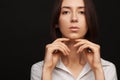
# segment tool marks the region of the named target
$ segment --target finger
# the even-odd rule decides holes
[[[60,46],[64,48],[65,49],[66,49],[68,55],[70,52],[70,50],[66,44],[61,42],[54,42],[53,45]]]
[[[75,41],[78,42],[87,40],[85,39],[76,39]]]
[[[54,45],[51,47],[54,47],[54,51],[57,50],[60,52],[61,52],[65,55],[68,55],[69,54],[65,48],[65,47],[58,45]]]
[[[70,54],[62,47],[59,47],[58,49],[61,53],[62,51],[62,54],[66,56],[66,55]]]
[[[79,42],[82,44],[86,43],[87,44],[94,46],[98,46],[98,44],[96,44],[86,39],[77,39],[74,41]],[[79,43],[78,44],[79,46]],[[76,44],[76,46],[77,46],[77,45]]]
[[[69,41],[69,39],[67,38],[59,38],[54,41],[55,42],[60,42]]]
[[[87,44],[85,44],[80,47],[79,48],[77,51],[77,53],[80,53],[84,51],[88,53],[87,49],[91,50],[90,52],[92,52],[92,50],[91,46]]]
[[[64,43],[60,43],[60,46],[65,49],[68,55],[69,55],[70,51],[70,50]]]
[[[86,43],[82,41],[81,42],[77,42],[74,46],[74,47],[78,47]]]

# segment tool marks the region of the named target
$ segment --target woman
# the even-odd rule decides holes
[[[100,45],[99,45],[94,42],[96,38],[98,24],[97,26],[97,20],[95,11],[94,6],[92,2],[92,0],[56,0],[53,13],[52,20],[52,32],[54,40],[52,43],[46,45],[46,48],[44,61],[41,61],[33,65],[31,69],[31,80],[117,80],[117,78],[116,69],[114,64],[108,61],[104,60],[100,57]]]

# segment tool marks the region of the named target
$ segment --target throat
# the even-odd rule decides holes
[[[80,54],[82,55],[79,54],[77,55],[70,55],[66,56],[62,55],[61,58],[61,59],[65,66],[70,66],[74,67],[78,66],[82,66],[86,64],[86,59],[85,61],[84,55]]]
[[[77,43],[73,41],[70,41],[72,42],[65,43],[68,47],[70,50],[70,51],[69,55],[65,56],[63,55],[62,54],[61,59],[63,63],[70,72],[71,72],[72,76],[76,79],[78,77],[81,72],[83,68],[86,63],[86,61],[84,56],[85,55],[81,53],[77,53],[78,48],[77,48],[73,46]]]
[[[72,76],[76,79],[77,79],[77,78],[83,69],[83,68],[85,64],[81,64],[79,60],[80,59],[76,60],[75,58],[70,60],[68,59],[63,58],[62,61],[63,63],[69,71],[70,71]]]

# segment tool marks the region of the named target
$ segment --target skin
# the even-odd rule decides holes
[[[47,45],[46,44],[46,49],[44,63],[42,78],[42,80],[52,80],[52,73],[60,57],[61,57],[62,61],[66,67],[70,70],[74,78],[76,79],[80,73],[87,61],[89,63],[93,71],[95,76],[95,80],[105,80],[104,78],[104,74],[101,63],[100,58],[100,46],[97,44],[91,42],[85,39],[84,38],[85,34],[86,34],[88,29],[86,25],[85,14],[84,15],[85,9],[83,0],[63,0],[61,8],[61,11],[59,19],[59,28],[62,34],[62,38],[59,38],[54,41],[51,43]],[[54,53],[55,50],[58,50],[58,52]],[[73,28],[70,27],[77,27],[77,29]],[[88,47],[90,50],[90,52],[88,52]],[[74,62],[74,66],[73,64]]]
[[[70,39],[76,39],[83,38],[87,31],[87,29],[85,17],[84,13],[85,11],[84,5],[83,1],[75,0],[77,1],[72,0],[68,1],[70,0],[63,0],[63,3],[61,7],[61,11],[59,20],[59,24],[60,28],[59,26],[61,33],[64,35],[62,36]],[[79,29],[75,31],[73,30],[68,29],[71,27],[75,27],[79,28]]]

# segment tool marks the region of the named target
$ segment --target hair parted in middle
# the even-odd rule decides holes
[[[85,5],[85,16],[86,22],[88,29],[88,30],[85,36],[85,39],[87,39],[94,42],[98,36],[98,28],[99,28],[97,16],[95,8],[95,6],[92,0],[83,0]],[[59,29],[59,22],[58,24],[61,10],[61,7],[63,0],[55,0],[53,7],[53,9],[51,19],[51,34],[54,41],[56,38],[62,37],[61,33]]]

